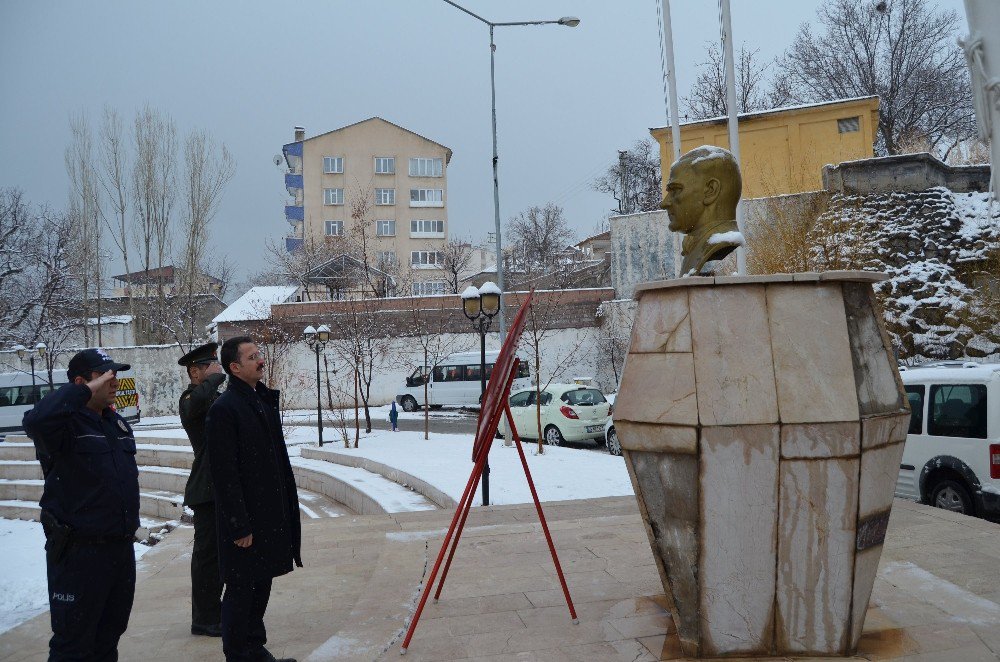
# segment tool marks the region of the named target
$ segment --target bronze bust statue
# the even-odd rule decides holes
[[[704,145],[685,153],[671,168],[665,195],[660,207],[668,212],[670,231],[683,233],[681,276],[712,275],[717,263],[745,242],[736,224],[736,207],[741,196],[742,184],[739,166],[731,152],[722,148]]]

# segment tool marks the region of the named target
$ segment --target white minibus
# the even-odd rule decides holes
[[[415,369],[395,398],[404,411],[413,412],[424,404],[424,383],[427,382],[427,402],[431,407],[452,406],[478,406],[480,397],[481,385],[480,371],[481,363],[480,351],[451,353],[430,371],[426,366]],[[512,391],[530,386],[530,371],[527,364],[522,361],[512,387]],[[486,378],[489,379],[493,366],[499,355],[499,350],[486,351]]]
[[[22,432],[22,417],[39,400],[53,390],[67,383],[66,370],[52,370],[52,385],[49,384],[49,376],[47,371],[35,371],[33,381],[31,372],[26,371],[11,372],[0,374],[0,435]],[[139,399],[133,370],[118,372],[119,387],[115,404],[116,410],[131,423],[138,422],[140,418]]]

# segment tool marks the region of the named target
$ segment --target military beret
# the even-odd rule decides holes
[[[218,359],[216,353],[219,344],[215,342],[210,342],[193,349],[178,360],[178,364],[182,366],[188,366],[198,364],[216,362]]]

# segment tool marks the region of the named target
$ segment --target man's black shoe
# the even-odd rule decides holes
[[[222,637],[222,631],[221,624],[214,624],[204,625],[192,624],[191,629],[191,634],[212,637]]]
[[[297,662],[296,658],[276,658],[266,649],[261,649],[261,654],[259,658],[259,662]]]

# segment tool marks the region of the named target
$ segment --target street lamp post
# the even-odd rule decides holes
[[[450,0],[443,0],[448,4],[480,21],[489,27],[490,40],[490,51],[491,113],[493,150],[492,159],[494,207],[495,225],[495,248],[498,290],[502,292],[504,285],[504,279],[502,266],[501,226],[499,200],[498,175],[498,161],[496,105],[495,70],[495,55],[494,28],[499,27],[545,25],[553,24],[574,27],[579,25],[581,19],[571,16],[563,17],[557,20],[506,22],[492,22]],[[503,312],[501,308],[497,314],[499,322],[499,330],[501,343],[506,339],[506,326]],[[484,487],[486,486],[485,473],[484,474]]]
[[[317,414],[318,420],[318,428],[319,446],[323,447],[323,423],[321,405],[320,354],[329,340],[330,336],[330,329],[325,325],[320,325],[317,330],[311,325],[306,327],[303,333],[306,340],[310,348],[314,351],[316,359]]]
[[[35,362],[36,356],[41,357],[45,357],[46,347],[45,343],[38,343],[35,347],[33,351],[29,351],[24,345],[18,345],[14,348],[18,356],[23,361],[27,356],[30,364],[32,383],[32,392],[31,396],[33,405],[38,401],[36,386],[35,367]]]
[[[473,322],[473,326],[478,332],[480,336],[481,353],[480,374],[481,389],[480,402],[480,416],[484,415],[482,408],[486,387],[485,338],[493,319],[500,311],[501,290],[495,283],[488,281],[480,288],[469,286],[461,295],[463,302],[463,314]],[[482,475],[482,501],[484,506],[489,506],[489,476],[490,470],[487,458]]]

